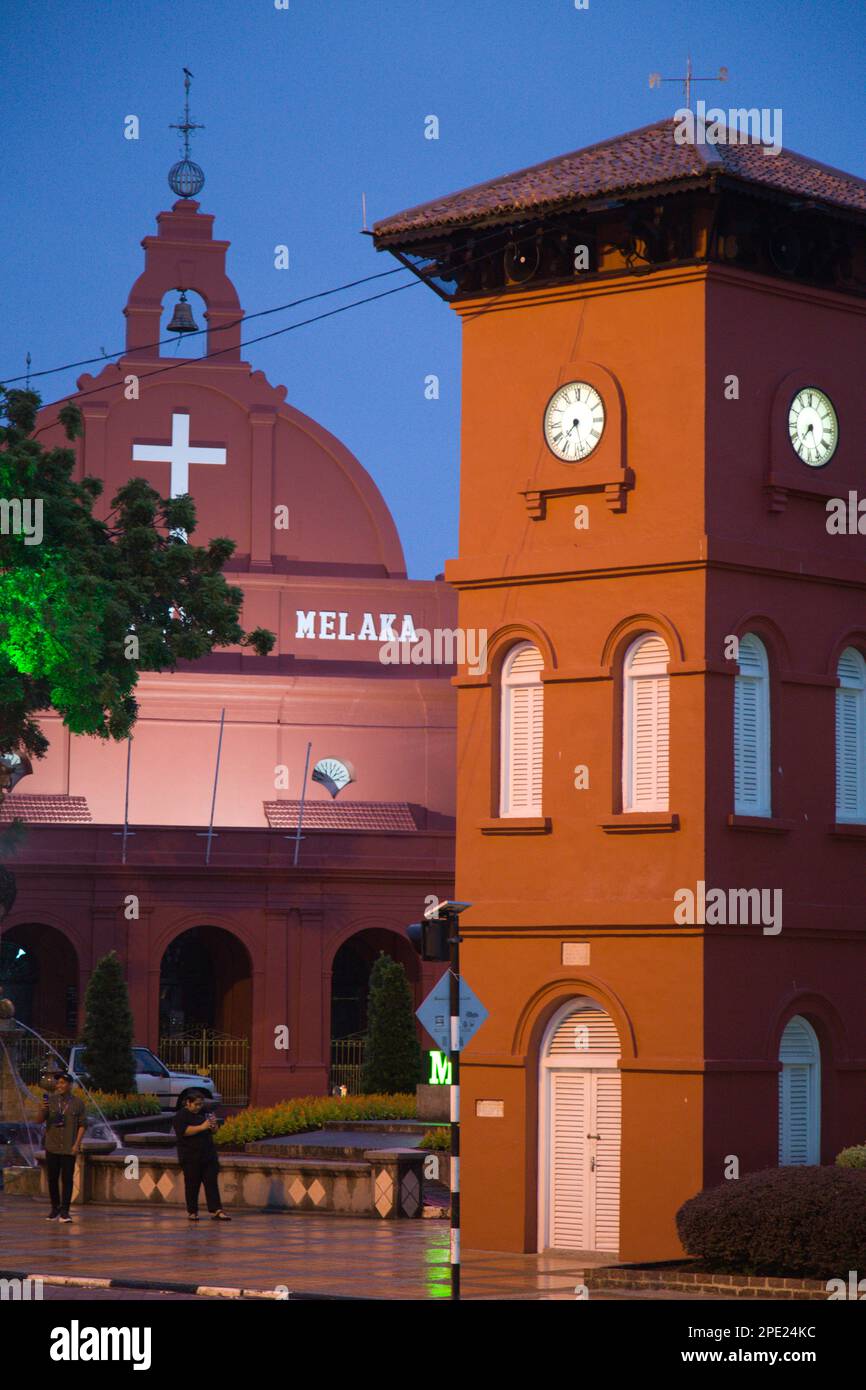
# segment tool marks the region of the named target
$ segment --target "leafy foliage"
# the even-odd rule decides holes
[[[364,1093],[378,1092],[387,1093],[411,1091],[422,1079],[421,1050],[417,1035],[412,994],[403,965],[380,952],[370,974],[367,1038],[360,1087]]]
[[[92,512],[103,486],[95,477],[74,480],[75,454],[70,448],[46,448],[32,435],[41,398],[34,392],[0,389],[0,406],[8,422],[0,431],[0,500],[5,506],[29,504],[31,520],[42,505],[39,543],[7,524],[0,531],[0,751],[26,750],[31,756],[43,756],[48,744],[34,716],[53,707],[74,733],[126,739],[138,714],[134,692],[140,671],[170,670],[181,660],[196,660],[218,647],[238,644],[265,656],[274,644],[274,634],[260,628],[246,634],[238,622],[243,592],[227,583],[221,571],[236,547],[229,538],[215,538],[206,547],[187,543],[178,533],[192,534],[197,520],[190,496],[164,499],[142,478],[131,479],[113,496],[109,518],[100,521]],[[83,431],[79,409],[68,402],[59,413],[70,443]]]
[[[836,1166],[854,1169],[866,1169],[866,1143],[848,1147],[839,1152],[835,1160]]]
[[[88,982],[85,998],[86,1019],[82,1039],[84,1046],[82,1067],[94,1090],[130,1095],[135,1089],[135,1071],[132,1053],[133,1035],[133,1019],[122,967],[116,953],[112,951],[97,962]]]
[[[415,1119],[416,1103],[414,1094],[342,1097],[309,1097],[289,1099],[269,1108],[248,1108],[227,1119],[214,1136],[217,1146],[237,1148],[261,1139],[319,1129],[327,1123],[360,1120]]]
[[[845,1276],[848,1270],[861,1268],[866,1244],[866,1174],[841,1167],[789,1166],[756,1172],[696,1194],[679,1209],[676,1221],[681,1242],[688,1254],[700,1257],[709,1268],[725,1272],[782,1277],[812,1277],[822,1279]]]

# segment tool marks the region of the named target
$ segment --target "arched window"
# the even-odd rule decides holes
[[[651,633],[642,635],[629,647],[624,660],[623,763],[623,811],[667,811],[669,798],[669,704],[668,647],[659,635]]]
[[[779,1166],[820,1163],[820,1048],[815,1031],[805,1018],[796,1015],[788,1022],[781,1039],[779,1057],[782,1066],[779,1077]]]
[[[866,662],[860,652],[848,647],[839,658],[837,673],[840,685],[836,692],[836,817],[838,821],[866,822]]]
[[[543,662],[541,652],[531,643],[523,642],[511,649],[503,665],[501,680],[501,722],[500,817],[529,817],[542,815],[543,689],[540,678]]]
[[[739,672],[735,679],[734,716],[734,760],[735,814],[768,818],[771,814],[769,667],[765,646],[756,635],[749,633],[739,639]]]

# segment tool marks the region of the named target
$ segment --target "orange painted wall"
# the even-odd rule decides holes
[[[866,404],[856,399],[856,364],[863,361],[863,310],[845,297],[701,267],[462,304],[464,379],[460,554],[445,573],[460,592],[460,625],[488,629],[489,672],[459,676],[457,897],[474,905],[463,917],[465,974],[491,1014],[464,1056],[463,1213],[467,1246],[520,1250],[536,1249],[538,1048],[546,1021],[568,997],[587,992],[609,1008],[620,1029],[623,1079],[621,1258],[662,1259],[679,1254],[674,1211],[704,1184],[721,1182],[726,1155],[738,1154],[743,1171],[777,1162],[778,1041],[785,1021],[799,1010],[812,1019],[823,1043],[824,1162],[855,1139],[866,1025],[857,1004],[863,945],[862,841],[833,836],[833,672],[842,634],[864,630],[863,539],[832,544],[823,530],[824,502],[800,494],[816,484],[784,439],[789,375],[805,372],[837,398],[850,446],[866,436]],[[670,810],[679,816],[678,830],[618,834],[620,659],[628,640],[650,626],[665,635],[671,654]],[[724,661],[723,639],[763,613],[780,634],[773,673],[773,758],[780,810],[795,826],[770,835],[732,828],[733,663]],[[511,642],[535,640],[545,657],[543,806],[548,832],[497,825],[498,667]],[[674,894],[703,880],[710,886],[783,886],[786,926],[779,941],[753,929],[688,929],[674,925]],[[560,464],[543,444],[541,416],[553,390],[570,378],[591,380],[606,401],[607,425],[601,444],[583,465]],[[841,446],[834,470],[820,484],[831,493],[856,486],[856,464]],[[590,966],[563,967],[562,942],[589,942]],[[476,1099],[504,1099],[504,1119],[475,1118]],[[739,372],[740,400],[724,401],[724,376]],[[574,790],[576,765],[589,766],[590,789]],[[589,530],[575,530],[575,505],[589,507]],[[598,490],[568,492],[582,478]]]

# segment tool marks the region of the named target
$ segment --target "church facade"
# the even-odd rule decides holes
[[[866,411],[862,380],[866,326],[866,182],[802,156],[753,144],[682,145],[670,120],[402,212],[377,224],[374,239],[450,299],[464,327],[460,554],[445,570],[459,597],[460,625],[488,630],[487,668],[458,674],[457,898],[472,905],[461,917],[462,970],[490,1015],[461,1058],[461,1204],[467,1246],[518,1251],[555,1248],[601,1251],[634,1261],[678,1256],[675,1211],[697,1191],[779,1163],[830,1163],[844,1145],[863,1141],[866,1086],[866,893],[866,527],[840,525],[862,493]]]
[[[134,475],[146,478],[163,496],[191,493],[197,508],[196,542],[229,535],[238,546],[225,575],[243,590],[242,625],[276,632],[275,650],[263,658],[227,648],[171,674],[143,674],[138,689],[140,716],[129,746],[71,735],[54,717],[43,720],[51,750],[3,807],[3,819],[23,818],[30,830],[15,863],[19,900],[3,926],[3,978],[23,1021],[50,1038],[74,1037],[81,1026],[84,989],[96,959],[115,948],[126,968],[138,1042],[155,1049],[202,1032],[236,1044],[229,1098],[263,1103],[328,1089],[332,1041],[363,1033],[367,976],[380,949],[405,962],[419,1004],[436,969],[420,965],[404,933],[431,895],[446,897],[453,884],[455,595],[443,581],[409,581],[393,518],[370,475],[330,431],[287,404],[285,387],[272,385],[242,357],[243,310],[226,269],[227,242],[213,238],[213,218],[184,196],[157,218],[157,233],[144,238],[144,265],[126,304],[127,344],[124,358],[78,381],[85,435],[77,443],[79,471],[103,480],[102,515],[119,487]],[[207,356],[187,357],[160,346],[162,315],[178,290],[199,295],[206,305]],[[55,406],[46,406],[38,419],[42,443],[65,445]],[[433,633],[447,636],[423,664],[404,658]]]

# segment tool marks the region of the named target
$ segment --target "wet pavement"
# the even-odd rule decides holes
[[[45,1221],[46,1203],[27,1197],[0,1196],[0,1264],[6,1272],[112,1279],[138,1279],[255,1290],[287,1289],[292,1292],[326,1293],[394,1300],[440,1299],[449,1297],[449,1228],[446,1220],[382,1221],[290,1213],[247,1213],[235,1215],[229,1224],[202,1219],[195,1225],[173,1209],[88,1205],[73,1208],[73,1223],[65,1226]],[[561,1252],[527,1255],[467,1250],[463,1256],[462,1295],[477,1300],[572,1300],[586,1268],[611,1262],[610,1258]],[[592,1301],[626,1301],[636,1294],[592,1294]],[[135,1297],[119,1291],[93,1291],[92,1297]]]

